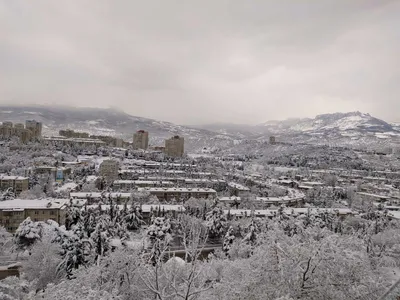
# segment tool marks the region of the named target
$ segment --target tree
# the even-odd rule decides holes
[[[215,207],[215,208],[206,214],[206,225],[209,231],[209,235],[214,238],[221,237],[225,230],[227,220],[225,215],[221,208],[217,207]]]
[[[150,242],[152,249],[151,248],[150,260],[154,266],[159,262],[159,260],[172,238],[171,235],[171,227],[169,219],[162,217],[156,217],[153,221],[147,230],[146,235]]]
[[[132,205],[129,209],[126,215],[124,216],[124,220],[126,224],[128,230],[135,230],[139,229],[142,224],[144,223],[140,212],[140,207]]]
[[[10,245],[12,242],[12,234],[9,233],[4,227],[0,226],[0,256],[5,254],[8,251],[6,250],[10,250],[11,246]]]
[[[65,272],[68,279],[73,279],[73,271],[77,269],[81,266],[85,267],[89,265],[89,258],[91,254],[92,245],[88,239],[84,235],[83,228],[78,224],[72,228],[72,230],[68,236],[64,240],[61,246],[62,250],[62,256],[63,258],[57,268],[58,272]]]
[[[233,243],[235,239],[234,231],[232,226],[230,226],[226,234],[225,235],[223,243],[223,251],[227,257],[228,255],[229,257],[229,252]]]
[[[61,263],[61,258],[60,253],[61,249],[60,245],[45,239],[45,240],[39,242],[34,245],[31,251],[31,254],[23,264],[23,267],[25,278],[31,282],[36,292],[40,290],[44,290],[49,283],[56,283],[62,278],[64,274],[57,272],[57,266]]]
[[[30,217],[28,217],[21,223],[15,233],[14,240],[15,246],[16,244],[17,249],[21,249],[25,250],[30,248],[35,242],[41,239],[42,231],[42,229],[39,223],[33,222],[31,221]]]
[[[12,200],[15,199],[15,195],[13,191],[13,188],[9,187],[11,188],[9,188],[4,192],[0,194],[0,201]]]

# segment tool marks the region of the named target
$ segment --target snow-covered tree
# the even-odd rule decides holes
[[[140,207],[132,205],[128,211],[127,211],[125,217],[124,215],[124,220],[126,224],[128,230],[135,230],[139,229],[143,222],[140,210]]]
[[[149,240],[151,244],[151,250],[150,261],[155,265],[158,263],[163,251],[165,250],[172,238],[171,235],[171,229],[170,220],[164,217],[158,217],[153,220],[151,225],[147,229],[146,235]]]
[[[222,249],[226,256],[228,256],[232,245],[235,239],[234,230],[232,226],[230,226],[224,237],[223,244],[223,245]]]
[[[90,261],[89,257],[90,257],[92,246],[89,240],[85,238],[83,228],[78,224],[72,228],[72,230],[67,238],[63,242],[61,246],[62,248],[62,256],[63,258],[57,268],[59,272],[65,272],[68,278],[73,278],[73,271],[81,266],[85,267],[89,265]]]
[[[217,238],[215,237],[220,237],[224,234],[227,221],[223,211],[220,207],[214,207],[213,209],[206,214],[206,225],[209,231],[209,232],[210,237]]]
[[[39,223],[35,222],[34,222],[28,217],[20,224],[15,233],[14,238],[14,242],[17,248],[17,249],[21,249],[25,250],[32,246],[35,242],[41,239],[42,233],[42,228]]]

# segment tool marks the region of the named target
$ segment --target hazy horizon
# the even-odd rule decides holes
[[[256,0],[239,2],[226,0],[182,2],[172,1],[121,1],[97,0],[60,2],[45,0],[31,2],[19,0],[11,1],[0,0],[0,105],[20,105],[43,104],[107,108],[113,106],[132,115],[183,124],[194,125],[218,123],[257,124],[272,120],[311,117],[326,113],[360,111],[389,122],[398,122],[400,65],[400,41],[398,37],[400,2],[395,0],[337,1],[332,0],[310,1],[266,1]]]

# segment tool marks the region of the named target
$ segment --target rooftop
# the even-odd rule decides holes
[[[158,192],[170,193],[174,193],[178,192],[183,193],[214,193],[215,195],[216,191],[214,189],[206,188],[180,188],[160,187],[155,187],[153,188],[138,188],[138,191]]]
[[[50,199],[38,199],[34,200],[18,199],[4,201],[0,201],[0,210],[11,210],[32,209],[57,209],[61,208],[67,204],[68,202],[69,204],[69,199],[52,199],[48,198]]]

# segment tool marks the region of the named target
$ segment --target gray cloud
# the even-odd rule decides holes
[[[398,55],[400,49],[399,28],[400,1],[395,0],[369,0],[339,1],[335,0],[303,1],[284,0],[280,1],[258,0],[247,1],[225,0],[180,1],[88,0],[84,1],[20,0],[0,0],[0,103],[51,103],[102,107],[117,106],[132,114],[188,124],[211,122],[257,123],[272,119],[308,116],[327,112],[359,110],[393,121],[398,120],[400,67]]]

